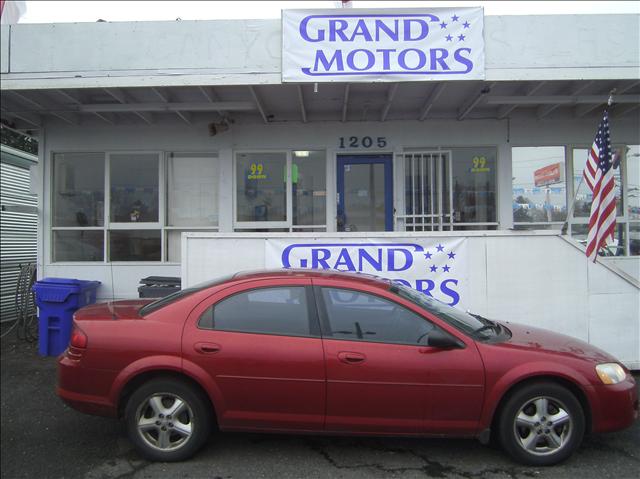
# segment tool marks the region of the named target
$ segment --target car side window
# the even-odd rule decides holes
[[[322,288],[322,295],[330,330],[327,334],[335,339],[342,339],[414,345],[427,345],[429,333],[436,328],[432,323],[415,313],[396,303],[374,295],[352,290],[329,288]]]
[[[270,334],[292,336],[318,336],[310,322],[306,290],[305,287],[275,287],[249,290],[238,293],[226,298],[211,306],[202,314],[198,322],[199,328],[227,331]]]

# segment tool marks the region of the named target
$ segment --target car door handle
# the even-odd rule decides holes
[[[355,352],[339,352],[337,355],[339,360],[345,363],[350,364],[355,364],[364,362],[366,360],[366,356],[364,354]]]
[[[204,354],[213,354],[219,352],[221,349],[221,345],[214,343],[202,342],[194,344],[194,349],[198,352]]]

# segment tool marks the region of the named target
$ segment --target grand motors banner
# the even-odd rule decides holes
[[[282,10],[283,27],[282,82],[347,82],[449,80],[484,80],[485,74],[483,27],[483,9],[479,7],[466,8],[392,9]]]
[[[306,239],[299,238],[290,240],[277,238],[265,240],[265,268],[307,268],[368,273],[404,284],[446,303],[465,310],[469,277],[467,257],[467,240],[463,238],[442,238],[438,239],[408,238],[405,242],[394,239],[379,239],[373,238],[364,240],[328,238]]]

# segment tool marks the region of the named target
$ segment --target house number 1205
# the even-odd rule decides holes
[[[374,138],[367,136],[361,137],[353,136],[348,137],[339,137],[339,148],[371,148],[374,144]],[[386,137],[375,137],[375,147],[379,148],[383,148],[387,146],[387,142]]]

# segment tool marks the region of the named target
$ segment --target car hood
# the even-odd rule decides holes
[[[598,348],[579,339],[544,329],[508,322],[503,322],[502,324],[510,330],[512,334],[511,338],[499,344],[504,347],[543,352],[584,360],[595,363],[610,362],[619,362],[612,355]]]
[[[77,320],[103,320],[126,319],[136,319],[140,318],[139,311],[141,307],[153,301],[145,298],[136,300],[127,300],[113,301],[93,304],[82,308],[77,311],[73,317]]]

